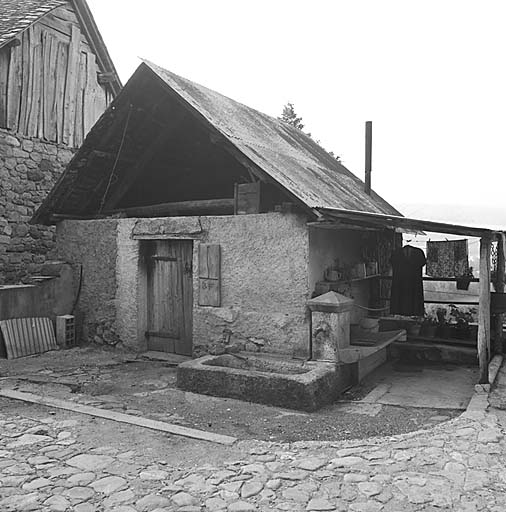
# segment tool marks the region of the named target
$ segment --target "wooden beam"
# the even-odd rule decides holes
[[[155,157],[156,153],[165,147],[174,134],[180,127],[181,122],[184,120],[184,114],[174,116],[172,127],[161,132],[158,136],[142,154],[135,164],[125,171],[123,175],[119,178],[117,187],[113,188],[105,202],[103,210],[107,211],[115,208],[134,183],[141,173],[151,161]]]
[[[505,260],[506,248],[506,237],[504,233],[502,233],[498,236],[497,251],[497,273],[495,287],[495,291],[499,293],[504,293],[505,289],[505,278],[506,264]],[[495,333],[494,342],[494,354],[502,354],[503,352],[502,342],[503,344],[502,335],[504,319],[504,314],[496,314],[494,320],[494,329]]]
[[[490,357],[490,267],[491,245],[491,236],[485,236],[480,239],[480,285],[479,308],[478,337],[478,354],[480,371],[479,380],[479,384],[488,384],[488,364]]]
[[[196,212],[203,214],[232,214],[234,211],[234,198],[224,199],[200,200],[164,203],[153,205],[134,207],[116,210],[104,211],[103,214],[123,214],[129,217],[147,217],[166,216],[188,214],[193,214]]]
[[[57,223],[61,221],[68,220],[94,220],[105,219],[108,217],[105,215],[84,215],[62,214],[54,213],[49,216],[50,223]]]
[[[101,72],[97,73],[97,80],[100,85],[108,84],[115,81],[117,77],[116,77],[114,73],[110,72]]]

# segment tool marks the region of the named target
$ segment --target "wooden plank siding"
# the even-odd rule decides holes
[[[0,49],[0,128],[6,128],[25,136],[32,137],[73,147],[79,147],[90,129],[112,100],[112,93],[104,86],[99,84],[97,76],[99,69],[89,44],[81,30],[75,13],[67,7],[60,7],[44,17],[19,35],[19,45],[7,45]]]

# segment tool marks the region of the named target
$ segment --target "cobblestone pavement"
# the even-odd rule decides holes
[[[153,512],[217,511],[240,512],[261,510],[374,512],[379,511],[506,511],[506,445],[498,415],[501,411],[485,412],[478,407],[455,420],[440,424],[431,430],[385,438],[333,443],[303,442],[289,444],[241,442],[220,462],[213,461],[204,444],[200,465],[169,463],[151,452],[147,458],[143,443],[143,431],[139,429],[136,441],[126,451],[111,441],[106,446],[85,446],[79,434],[82,417],[41,408],[41,415],[35,418],[21,407],[10,414],[8,405],[0,414],[0,511]],[[102,435],[100,429],[118,428],[111,421],[96,425],[98,440]]]

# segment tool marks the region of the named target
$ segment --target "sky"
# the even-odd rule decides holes
[[[373,189],[407,215],[448,220],[470,215],[475,220],[504,217],[506,223],[504,163],[506,96],[506,2],[502,0],[253,0],[87,0],[123,83],[128,79],[143,58],[275,117],[281,114],[283,105],[291,101],[309,131],[326,149],[340,155],[343,164],[363,178],[365,120],[373,122]]]

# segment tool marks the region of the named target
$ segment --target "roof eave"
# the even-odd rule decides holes
[[[122,88],[122,84],[116,69],[90,9],[86,0],[71,0],[76,12],[76,14],[82,26],[86,36],[97,58],[100,67],[105,71],[112,73],[114,78],[109,84],[115,96],[119,93]]]
[[[500,233],[506,233],[506,228],[502,230],[455,224],[443,222],[418,219],[400,216],[390,215],[348,210],[325,208],[317,208],[325,220],[344,220],[349,223],[361,223],[379,228],[396,229],[401,229],[415,231],[426,231],[430,232],[466,236],[481,237],[494,236]]]

